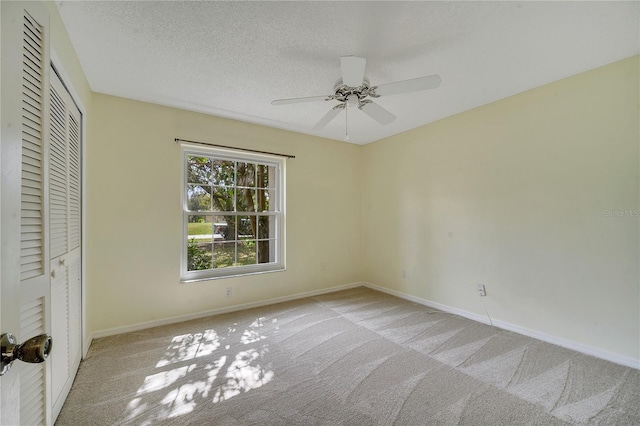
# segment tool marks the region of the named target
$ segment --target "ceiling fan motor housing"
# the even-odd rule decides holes
[[[334,87],[334,94],[332,98],[344,103],[352,103],[353,97],[349,97],[356,94],[358,101],[357,106],[361,106],[362,101],[369,97],[378,97],[375,93],[375,87],[370,87],[370,83],[367,77],[364,77],[361,85],[357,87],[351,87],[344,84],[342,78],[338,79]]]

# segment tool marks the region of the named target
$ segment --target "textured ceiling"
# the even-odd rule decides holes
[[[314,133],[311,128],[337,101],[271,106],[273,99],[331,94],[335,82],[340,76],[340,56],[355,55],[367,58],[366,74],[374,85],[439,73],[443,82],[438,89],[381,98],[375,101],[399,117],[392,123],[384,127],[357,109],[348,109],[349,142],[361,144],[381,139],[434,121],[557,80],[640,53],[640,1],[622,2],[188,2],[184,1],[156,2],[64,1],[57,4],[90,85],[97,92],[187,109],[339,140],[345,139],[345,115],[344,111],[324,129]]]

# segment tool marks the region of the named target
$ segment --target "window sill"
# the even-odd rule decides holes
[[[229,273],[221,275],[207,275],[197,276],[181,277],[180,282],[181,284],[185,284],[197,282],[216,280],[230,278],[235,278],[255,275],[259,275],[277,272],[282,272],[286,271],[286,267],[282,265],[274,265],[274,267],[269,269],[265,269],[253,271],[245,271],[247,272],[239,271],[236,273]]]

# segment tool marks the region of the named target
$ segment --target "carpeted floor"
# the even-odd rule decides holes
[[[56,425],[118,425],[123,424],[214,425],[560,425],[571,424],[640,425],[640,371],[618,365],[426,307],[365,288],[356,289],[95,340],[80,370]]]

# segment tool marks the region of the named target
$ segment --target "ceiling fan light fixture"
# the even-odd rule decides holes
[[[347,105],[351,107],[358,106],[359,104],[359,97],[357,94],[353,93],[354,94],[349,94],[346,99],[347,103]]]

